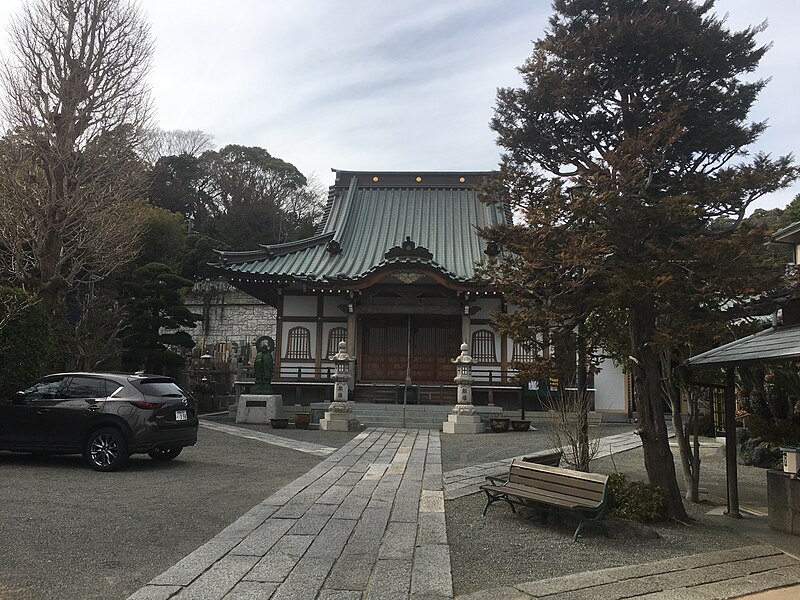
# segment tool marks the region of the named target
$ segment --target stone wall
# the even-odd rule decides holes
[[[218,282],[199,282],[185,299],[185,304],[192,312],[203,315],[203,320],[193,329],[187,330],[192,336],[199,348],[214,347],[228,343],[235,343],[241,346],[250,346],[261,336],[268,335],[275,338],[276,328],[276,312],[274,308],[226,284]]]

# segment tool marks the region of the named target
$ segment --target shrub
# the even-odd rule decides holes
[[[750,433],[751,437],[761,438],[765,441],[777,446],[796,446],[800,445],[800,423],[793,420],[767,419],[754,415],[748,415],[745,419],[745,423]]]
[[[40,305],[34,305],[25,309],[22,313],[12,317],[0,330],[0,397],[5,398],[24,387],[45,372],[49,365],[54,349],[49,317]],[[0,286],[0,320],[14,307],[23,305],[28,297],[21,289]]]
[[[664,496],[660,487],[636,481],[628,481],[625,475],[618,473],[610,475],[609,484],[609,516],[633,520],[639,522],[648,522],[664,519],[666,506]]]

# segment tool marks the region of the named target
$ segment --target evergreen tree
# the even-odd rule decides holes
[[[175,331],[181,328],[191,328],[203,317],[189,311],[183,303],[183,294],[193,283],[179,276],[172,268],[160,263],[150,263],[135,270],[130,281],[125,282],[123,289],[126,300],[128,317],[122,334],[123,346],[123,367],[132,370],[143,369],[151,373],[162,373],[166,370],[184,366],[182,357],[171,350],[168,346],[176,346],[190,349],[195,345],[187,331]]]
[[[507,198],[519,212],[525,223],[483,232],[513,253],[486,274],[522,312],[498,316],[498,328],[516,339],[543,346],[539,333],[592,335],[586,320],[603,321],[625,329],[626,341],[615,358],[629,364],[634,379],[645,464],[650,482],[663,488],[670,516],[686,519],[667,437],[662,390],[661,351],[680,339],[688,315],[701,319],[719,319],[720,307],[734,305],[743,297],[769,289],[778,273],[758,268],[752,251],[766,240],[764,230],[744,222],[746,208],[763,194],[785,187],[798,176],[791,156],[775,159],[759,154],[746,163],[743,152],[765,129],[764,122],[748,123],[748,113],[765,81],[745,81],[767,49],[754,41],[760,27],[732,33],[712,12],[713,0],[698,4],[689,0],[556,0],[548,31],[520,70],[525,86],[500,90],[492,126],[504,151],[499,176],[486,187],[487,198]],[[582,339],[579,346],[600,346],[603,341]],[[721,216],[730,220],[726,227],[710,226]]]

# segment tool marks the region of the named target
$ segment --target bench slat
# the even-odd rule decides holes
[[[560,494],[545,490],[516,486],[512,484],[508,484],[504,486],[491,486],[487,485],[481,486],[481,489],[488,489],[498,493],[511,495],[521,498],[544,501],[548,503],[557,503],[562,506],[570,507],[597,508],[601,505],[602,501],[589,501],[585,499]]]
[[[518,459],[514,459],[511,466],[518,466],[524,469],[529,469],[545,473],[550,473],[562,476],[568,476],[580,480],[593,481],[605,484],[608,478],[607,474],[589,473],[558,467],[554,467],[533,463],[526,463]]]
[[[545,490],[565,496],[572,497],[586,501],[595,502],[601,501],[604,495],[603,489],[587,490],[573,487],[568,484],[543,480],[521,479],[516,478],[512,475],[509,483],[519,486]]]

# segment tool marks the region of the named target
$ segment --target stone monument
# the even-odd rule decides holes
[[[348,401],[350,373],[350,366],[353,359],[346,351],[346,342],[342,341],[339,345],[339,351],[333,358],[336,370],[333,376],[334,384],[334,396],[328,410],[320,421],[320,429],[331,431],[361,431],[361,424],[354,417],[352,408]]]
[[[484,432],[485,427],[481,420],[480,416],[476,414],[475,408],[472,404],[472,391],[471,387],[473,380],[471,373],[472,369],[472,358],[468,353],[469,346],[464,342],[460,348],[462,353],[452,361],[456,366],[457,374],[454,380],[458,387],[457,392],[457,402],[447,421],[443,423],[443,433],[452,434],[472,434]]]
[[[260,424],[269,423],[271,419],[283,417],[283,404],[281,395],[272,394],[271,380],[274,374],[274,358],[275,342],[270,336],[262,336],[256,342],[257,355],[254,364],[255,383],[250,394],[242,394],[239,399],[236,419],[236,423],[256,423]]]

